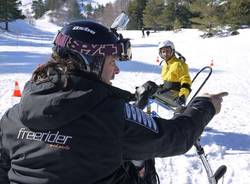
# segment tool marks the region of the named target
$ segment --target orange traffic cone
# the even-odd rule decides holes
[[[156,62],[159,63],[160,61],[159,62],[159,57],[157,56]]]
[[[16,97],[21,97],[21,93],[18,82],[16,81],[15,80],[15,85],[13,95],[11,96]]]
[[[211,60],[210,67],[213,67],[214,65],[213,60]]]

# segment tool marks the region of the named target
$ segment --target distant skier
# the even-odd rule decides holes
[[[147,36],[151,35],[150,34],[150,31],[148,29],[146,32]]]
[[[163,86],[162,84],[162,89],[160,89],[156,95],[156,97],[163,98],[163,101],[165,101],[174,106],[179,105],[184,105],[189,94],[190,94],[191,90],[191,84],[192,82],[189,74],[189,70],[188,66],[185,62],[185,58],[179,53],[175,50],[175,47],[173,42],[169,40],[165,40],[165,41],[160,42],[158,48],[160,57],[165,61],[162,68],[161,75],[164,82]],[[176,57],[176,54],[179,55],[179,58]]]
[[[143,26],[142,28],[142,38],[146,37],[145,36],[145,31]]]

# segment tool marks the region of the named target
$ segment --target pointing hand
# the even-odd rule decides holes
[[[211,101],[215,108],[216,114],[218,114],[220,112],[221,108],[221,104],[223,100],[223,97],[228,96],[228,92],[219,92],[221,93],[214,94],[210,94],[206,93],[200,96],[207,97],[211,100]]]

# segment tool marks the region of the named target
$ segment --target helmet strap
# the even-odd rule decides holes
[[[101,69],[98,75],[98,77],[101,81],[102,79],[102,74],[104,65],[106,61],[106,57],[103,58],[104,62],[103,60],[102,63]]]
[[[178,59],[182,60],[184,63],[186,60],[186,59],[180,52],[176,51],[174,52],[178,55]]]
[[[84,63],[86,68],[84,69],[88,72],[90,72],[90,62],[89,61],[90,57],[86,58],[88,57],[83,54],[81,54],[79,55],[83,58],[81,58]]]

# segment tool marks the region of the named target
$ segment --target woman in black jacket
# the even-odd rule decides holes
[[[65,26],[58,34],[55,40],[54,53],[50,61],[38,67],[34,72],[31,80],[26,83],[20,103],[12,107],[5,113],[0,122],[0,184],[53,184],[57,183],[64,184],[80,183],[85,184],[104,184],[109,183],[116,184],[128,184],[140,182],[135,169],[131,164],[130,160],[144,160],[157,157],[167,157],[182,154],[189,150],[201,134],[204,128],[216,113],[220,111],[222,98],[226,93],[197,97],[189,107],[180,115],[168,120],[152,117],[146,114],[139,108],[128,103],[135,98],[131,93],[112,86],[110,81],[120,72],[115,62],[117,60],[130,58],[130,44],[128,39],[124,39],[107,28],[97,23],[88,21],[78,21]],[[148,82],[144,91],[136,95],[141,99],[155,91],[156,86],[153,82]]]

